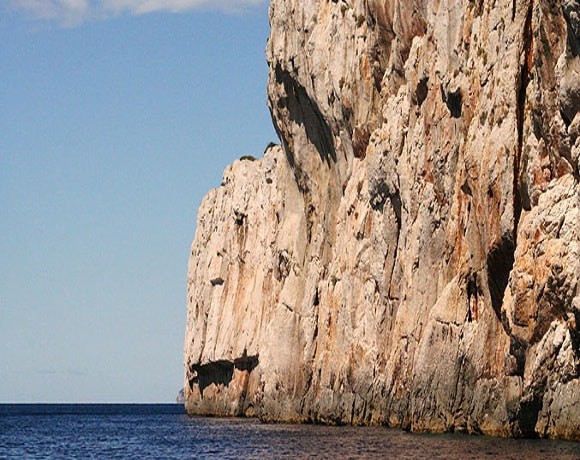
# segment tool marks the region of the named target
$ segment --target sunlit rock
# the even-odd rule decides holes
[[[208,194],[201,205],[188,273],[188,315],[185,345],[185,394],[187,411],[198,414],[255,415],[265,420],[387,425],[417,431],[457,431],[508,436],[580,438],[579,335],[580,223],[578,79],[578,1],[547,2],[535,0],[474,1],[272,0],[270,14],[272,28],[267,50],[269,66],[269,104],[282,147],[270,147],[259,161],[237,161],[226,170],[222,185]]]

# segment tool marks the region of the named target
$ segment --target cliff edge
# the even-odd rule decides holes
[[[580,2],[576,0],[271,0],[271,32],[267,48],[269,106],[282,146],[270,147],[259,161],[237,161],[225,171],[222,186],[209,192],[201,206],[189,264],[185,350],[185,407],[190,414],[251,415],[265,420],[384,425],[419,431],[457,431],[501,435],[580,439],[579,281],[580,277]]]

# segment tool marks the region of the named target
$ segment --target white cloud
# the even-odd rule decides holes
[[[155,12],[165,11],[175,13],[185,12],[200,8],[218,10],[226,12],[239,12],[249,8],[263,4],[266,0],[0,0],[0,2],[8,5],[13,10],[20,11],[34,19],[40,19],[54,21],[66,26],[75,26],[87,20],[128,14],[133,15],[140,15]]]
[[[224,11],[236,11],[264,3],[264,0],[102,0],[102,9],[106,12],[120,13],[125,12],[133,14],[144,14],[159,11],[168,11],[176,13],[192,10],[197,8],[218,9]]]

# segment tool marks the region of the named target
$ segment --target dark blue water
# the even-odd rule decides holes
[[[478,436],[450,435],[419,435],[381,428],[334,427],[305,425],[265,424],[249,419],[187,418],[181,405],[0,405],[0,458],[101,458],[106,459],[131,458],[331,458],[335,460],[347,458],[456,459],[480,458],[547,459],[580,459],[580,444],[575,443],[533,440],[509,440]]]

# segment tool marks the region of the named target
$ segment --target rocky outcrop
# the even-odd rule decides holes
[[[185,344],[186,408],[190,414],[255,415],[267,420],[388,425],[418,431],[463,431],[508,436],[580,438],[580,360],[578,326],[580,307],[580,193],[578,164],[580,155],[580,22],[578,0],[300,0],[271,0],[271,32],[267,51],[270,73],[268,89],[270,110],[283,146],[269,148],[260,161],[237,161],[226,170],[222,185],[208,194],[201,205],[188,274],[188,315]]]

